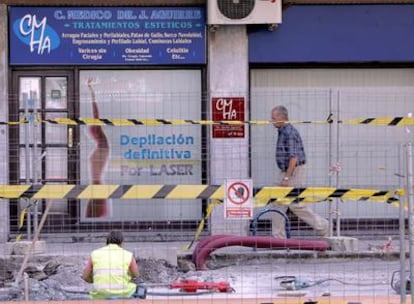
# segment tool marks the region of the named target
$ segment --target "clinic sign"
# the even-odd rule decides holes
[[[236,121],[245,121],[245,101],[244,97],[212,97],[212,120],[217,121],[225,122],[222,124],[214,124],[212,128],[212,134],[213,138],[244,138],[245,134],[245,129],[244,124],[232,124],[229,122]],[[228,120],[229,124],[225,124]]]
[[[26,64],[93,65],[111,65],[188,64],[202,64],[206,62],[205,12],[204,8],[198,7],[11,7],[9,19],[10,47],[10,64],[21,65]]]

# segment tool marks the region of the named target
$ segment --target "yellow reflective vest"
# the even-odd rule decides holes
[[[109,244],[109,245],[93,251],[91,257],[93,268],[93,289],[90,293],[91,299],[103,299],[113,297],[125,298],[130,297],[133,295],[136,289],[136,285],[130,281],[131,277],[129,273],[129,268],[133,254],[126,250],[115,244]]]

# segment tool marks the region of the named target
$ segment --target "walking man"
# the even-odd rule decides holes
[[[279,105],[272,109],[271,116],[275,128],[278,128],[278,137],[276,145],[276,160],[277,166],[280,170],[277,179],[278,186],[287,187],[300,187],[304,184],[306,164],[306,155],[301,137],[297,129],[289,123],[288,110],[283,106]],[[325,237],[329,236],[329,222],[324,218],[314,212],[305,205],[298,203],[292,203],[288,206],[282,206],[275,204],[280,210],[286,212],[288,208],[299,218],[315,229],[320,236]],[[286,238],[285,225],[284,217],[272,211],[272,233],[274,237],[281,238]]]

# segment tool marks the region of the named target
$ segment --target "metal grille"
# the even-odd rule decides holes
[[[218,0],[218,7],[221,13],[226,17],[232,19],[242,19],[248,16],[253,10],[255,5],[255,1],[253,0]]]

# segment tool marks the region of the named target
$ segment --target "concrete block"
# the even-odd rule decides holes
[[[10,243],[6,243],[9,248],[8,252],[9,251],[11,255],[25,255],[30,249],[32,245],[32,241],[20,241],[18,242]],[[42,254],[47,252],[47,249],[46,242],[42,240],[39,240],[34,243],[31,254]]]
[[[179,249],[173,247],[163,246],[165,247],[154,245],[154,247],[149,248],[143,247],[137,248],[133,251],[136,258],[147,259],[159,259],[167,261],[170,265],[177,266],[177,257],[179,250],[178,252]]]
[[[358,251],[358,240],[357,238],[347,237],[328,237],[330,238],[326,238],[332,251],[349,252],[353,252]]]

